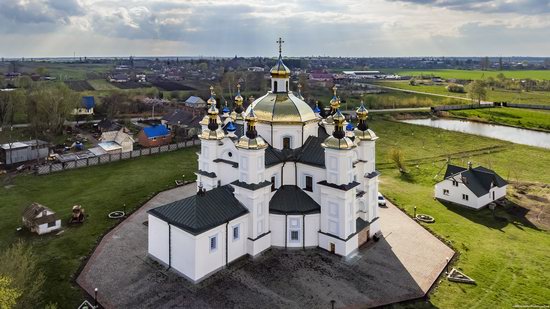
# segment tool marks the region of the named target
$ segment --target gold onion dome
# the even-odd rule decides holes
[[[348,150],[357,146],[350,138],[346,136],[343,125],[344,125],[345,119],[344,115],[343,115],[338,108],[332,118],[335,126],[333,134],[325,139],[325,140],[322,144],[323,147],[327,148],[344,150]]]
[[[214,106],[216,105],[216,101],[214,97],[215,93],[214,92],[214,87],[212,86],[210,86],[210,90],[211,94],[210,98],[207,101],[208,105],[214,105]]]
[[[271,68],[270,73],[273,78],[289,78],[291,73],[290,69],[283,63],[282,56],[282,43],[284,43],[280,37],[279,39],[276,43],[280,44],[279,45],[279,57],[276,64]]]
[[[231,113],[231,117],[234,121],[237,120],[242,120],[243,106],[244,99],[241,95],[240,88],[240,84],[238,84],[237,87],[237,94],[234,99],[235,104],[235,108],[233,112]]]
[[[241,88],[240,84],[237,84],[237,93],[234,99],[236,104],[238,105],[242,105],[244,100],[242,96],[240,90],[240,86]]]
[[[333,96],[331,100],[330,99],[331,112],[333,112],[334,113],[338,108],[339,110],[340,104],[341,102],[339,97],[337,95],[337,87],[335,86],[332,88],[333,92]]]
[[[354,130],[354,136],[360,140],[374,140],[378,138],[374,132],[368,128],[368,124],[367,124],[366,120],[368,116],[368,111],[364,106],[364,104],[362,100],[360,106],[356,111],[357,116],[359,120],[357,127]]]
[[[302,124],[312,121],[318,121],[318,119],[309,105],[291,92],[275,93],[270,92],[256,100],[249,106],[246,112],[249,113],[253,107],[258,122],[265,123],[298,124]]]
[[[244,149],[263,149],[267,147],[267,144],[262,137],[258,136],[255,126],[257,119],[253,109],[250,109],[245,118],[247,125],[247,129],[245,133],[239,140],[236,145],[236,147]]]
[[[210,105],[210,107],[207,112],[205,119],[208,119],[208,123],[207,128],[202,131],[200,137],[201,139],[216,140],[220,140],[225,137],[224,133],[221,129],[220,125],[218,121],[219,117],[219,112],[217,108],[215,103]],[[211,87],[211,99],[215,102],[213,90],[213,87]]]

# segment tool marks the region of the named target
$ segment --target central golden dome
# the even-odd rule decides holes
[[[271,68],[270,73],[273,78],[289,78],[291,74],[291,72],[289,68],[283,63],[282,58],[280,55],[279,58],[276,64]]]
[[[281,93],[271,93],[271,92],[254,101],[247,109],[246,113],[248,114],[252,106],[258,122],[277,123],[303,123],[311,121],[318,121],[311,107],[305,102],[293,94],[285,92]]]

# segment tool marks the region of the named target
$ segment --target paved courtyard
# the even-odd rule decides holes
[[[353,257],[346,259],[330,254],[319,249],[299,250],[271,249],[255,259],[243,258],[195,286],[147,258],[147,227],[143,224],[147,219],[146,210],[194,194],[196,184],[192,184],[160,193],[104,237],[77,279],[78,284],[92,296],[94,288],[98,288],[98,300],[106,308],[258,308],[298,307],[330,308],[330,300],[336,300],[336,307],[370,307],[423,297],[445,267],[447,257],[452,257],[453,251],[391,204],[386,208],[380,208],[380,219],[385,238],[376,243],[370,242],[359,250]]]

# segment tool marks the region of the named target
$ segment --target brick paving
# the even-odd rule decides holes
[[[94,288],[98,288],[98,300],[106,308],[216,308],[224,307],[255,308],[301,307],[330,308],[330,300],[336,300],[336,306],[371,307],[423,297],[444,269],[447,257],[452,257],[453,251],[391,204],[384,208],[380,208],[380,219],[385,238],[375,243],[370,241],[352,257],[345,259],[319,249],[297,250],[271,249],[255,259],[243,258],[198,284],[194,285],[147,258],[147,227],[142,223],[147,220],[146,210],[195,194],[195,183],[160,193],[105,236],[77,279],[78,284],[92,296]]]

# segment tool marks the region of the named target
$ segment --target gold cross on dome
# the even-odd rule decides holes
[[[283,38],[280,38],[275,42],[278,43],[279,47],[279,53],[281,56],[282,50],[282,43],[283,43],[285,42],[281,39]]]

